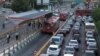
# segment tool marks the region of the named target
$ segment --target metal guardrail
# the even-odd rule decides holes
[[[7,44],[7,34],[11,35],[10,36],[10,39],[15,37],[15,33],[17,32],[22,35],[26,33],[26,28],[25,27],[21,27],[21,28],[16,30],[5,33],[2,35],[0,35],[0,46],[5,46],[3,45]],[[30,30],[32,30],[31,28]]]
[[[16,28],[11,30],[11,31],[6,32],[2,34],[0,34],[0,47],[4,47],[6,43],[7,44],[8,44],[7,41],[8,40],[7,36],[9,33],[10,36],[10,38],[9,43],[10,41],[10,40],[15,38],[16,37],[16,33],[19,33],[19,38],[24,35],[26,35],[27,33],[27,35],[31,33],[32,32],[34,31],[32,30],[38,30],[38,26],[34,26],[28,27],[27,24],[23,24],[22,26],[16,29]],[[21,39],[19,39],[19,40],[20,40]]]
[[[29,35],[28,37],[24,39],[19,42],[18,42],[12,46],[10,46],[2,51],[0,52],[0,56],[11,56],[22,48],[35,38],[39,33],[37,33],[41,30],[36,31],[34,34]],[[35,35],[34,37],[32,36]]]

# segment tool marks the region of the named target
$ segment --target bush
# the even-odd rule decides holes
[[[27,11],[30,10],[30,1],[28,0],[14,0],[11,5],[12,10],[13,10],[17,12]]]
[[[97,29],[99,34],[100,34],[100,21],[97,21],[95,22],[96,26]]]
[[[99,34],[100,34],[100,7],[98,8],[97,8],[93,11],[92,15],[95,22],[95,24]]]
[[[100,8],[96,8],[93,12],[92,15],[94,19],[94,21],[100,21]]]

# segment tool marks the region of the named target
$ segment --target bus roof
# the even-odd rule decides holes
[[[42,11],[33,10],[25,12],[14,14],[6,16],[9,18],[17,19],[15,18],[20,19],[24,19],[22,20],[29,19],[35,19],[36,18],[44,15],[50,13],[49,11]]]
[[[48,23],[52,24],[50,23],[56,23],[54,22],[58,21],[59,17],[55,16],[52,16],[48,21]]]
[[[51,12],[47,11],[40,11],[32,10],[30,11],[25,12],[14,14],[13,14],[6,16],[7,18],[13,22],[18,25],[19,24],[25,21],[38,18],[38,17],[43,16]]]
[[[93,23],[86,22],[85,25],[90,25],[95,26],[95,24]]]

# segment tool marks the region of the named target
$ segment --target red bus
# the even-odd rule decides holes
[[[76,11],[76,15],[79,16],[91,15],[92,11],[93,10],[86,9],[82,9],[84,10],[77,9]]]
[[[42,32],[47,33],[53,33],[58,29],[59,25],[59,17],[55,16],[50,17],[48,20],[45,21],[42,29]]]
[[[67,17],[68,16],[66,11],[62,11],[61,13],[60,11],[60,20],[65,21],[66,21]]]

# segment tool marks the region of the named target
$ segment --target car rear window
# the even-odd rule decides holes
[[[48,48],[51,50],[57,50],[57,48]]]
[[[70,41],[70,43],[77,44],[79,43],[75,41]]]
[[[95,56],[94,53],[86,53],[85,56]]]
[[[74,51],[74,49],[72,48],[66,48],[65,51]]]

